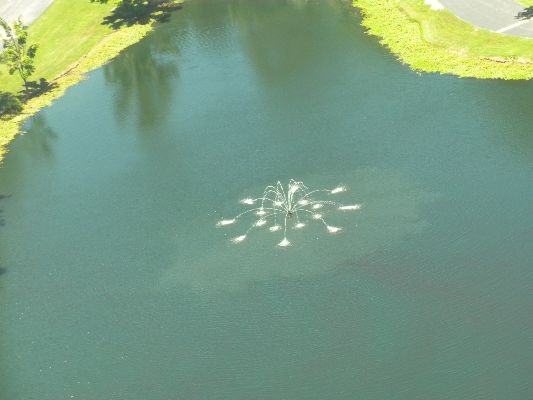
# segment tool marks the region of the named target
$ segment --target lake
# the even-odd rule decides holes
[[[521,400],[533,397],[533,133],[533,82],[484,81],[410,71],[360,28],[360,16],[349,4],[335,1],[271,0],[253,1],[193,0],[154,33],[68,91],[65,96],[27,122],[23,134],[15,140],[0,172],[0,399],[10,400],[347,399],[384,400],[496,399]],[[260,195],[266,186],[293,178],[312,188],[348,187],[335,198],[346,204],[363,204],[358,212],[333,212],[327,217],[344,231],[332,236],[318,223],[296,232],[289,223],[292,246],[279,248],[280,233],[256,229],[239,245],[228,239],[247,230],[247,221],[217,229],[216,222],[245,210],[239,199]]]

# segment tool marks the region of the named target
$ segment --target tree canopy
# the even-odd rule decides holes
[[[37,44],[29,44],[27,28],[19,18],[11,27],[4,19],[0,17],[0,26],[3,30],[5,34],[3,41],[3,50],[0,54],[0,63],[6,64],[10,75],[18,73],[24,83],[25,88],[28,89],[28,80],[35,70],[34,61],[38,46]]]

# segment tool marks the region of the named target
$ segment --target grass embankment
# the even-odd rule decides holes
[[[107,4],[90,3],[89,0],[76,1],[66,0],[55,0],[41,17],[36,20],[28,29],[30,43],[38,43],[39,47],[35,61],[36,68],[33,79],[42,77],[51,80],[61,73],[65,68],[78,60],[103,38],[113,30],[107,26],[101,24],[103,18],[111,12],[113,5]],[[22,82],[18,75],[8,75],[6,66],[0,66],[0,90],[16,92],[22,89]]]
[[[526,7],[532,7],[533,5],[533,0],[517,0],[519,4],[520,4]]]
[[[152,24],[126,26],[116,30],[102,23],[104,17],[109,16],[118,1],[112,0],[107,3],[92,3],[87,0],[56,0],[29,29],[29,42],[40,44],[36,59],[36,70],[31,79],[45,78],[53,84],[53,88],[47,92],[28,101],[20,114],[9,119],[0,119],[0,163],[5,153],[6,146],[14,137],[23,121],[62,95],[67,88],[82,80],[87,72],[101,66],[116,56],[123,50],[143,38],[152,28]],[[19,78],[8,75],[4,66],[0,71],[0,91],[16,92],[23,88]]]
[[[490,79],[533,79],[533,40],[495,33],[475,27],[461,20],[445,10],[434,11],[421,0],[354,0],[353,4],[361,10],[363,15],[363,25],[369,33],[380,38],[380,42],[385,45],[402,61],[416,70],[431,72],[449,73],[462,77],[470,77]]]

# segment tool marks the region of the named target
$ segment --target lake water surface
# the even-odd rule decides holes
[[[533,398],[533,114],[533,83],[473,80],[413,72],[399,63],[359,26],[360,18],[347,4],[330,1],[207,1],[191,1],[155,33],[88,78],[26,124],[27,133],[14,141],[0,174],[0,400],[48,400],[363,399],[367,400],[490,399],[523,400]],[[260,193],[267,184],[298,178],[313,188],[347,185],[351,190],[338,196],[340,201],[365,205],[359,212],[331,215],[331,221],[345,228],[341,235],[328,235],[318,226],[292,233],[293,246],[283,249],[275,246],[281,237],[269,232],[255,232],[240,246],[227,241],[243,227],[215,228],[216,221],[241,211],[240,198]]]

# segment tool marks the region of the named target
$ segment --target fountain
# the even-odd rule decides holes
[[[261,198],[245,198],[239,202],[247,206],[255,206],[230,219],[223,219],[216,223],[218,227],[233,225],[243,218],[251,217],[253,220],[244,234],[232,238],[232,243],[242,243],[253,229],[267,228],[271,232],[278,232],[283,231],[283,238],[277,245],[281,247],[286,247],[292,244],[287,237],[287,228],[292,226],[293,229],[302,229],[314,221],[321,223],[325,226],[327,233],[334,234],[341,232],[343,228],[327,224],[325,214],[334,210],[345,211],[353,211],[361,209],[361,204],[345,205],[329,199],[316,199],[320,194],[333,195],[344,192],[348,189],[344,186],[339,186],[332,189],[323,189],[311,190],[300,181],[290,179],[286,189],[279,180],[275,185],[269,185],[265,189]]]

